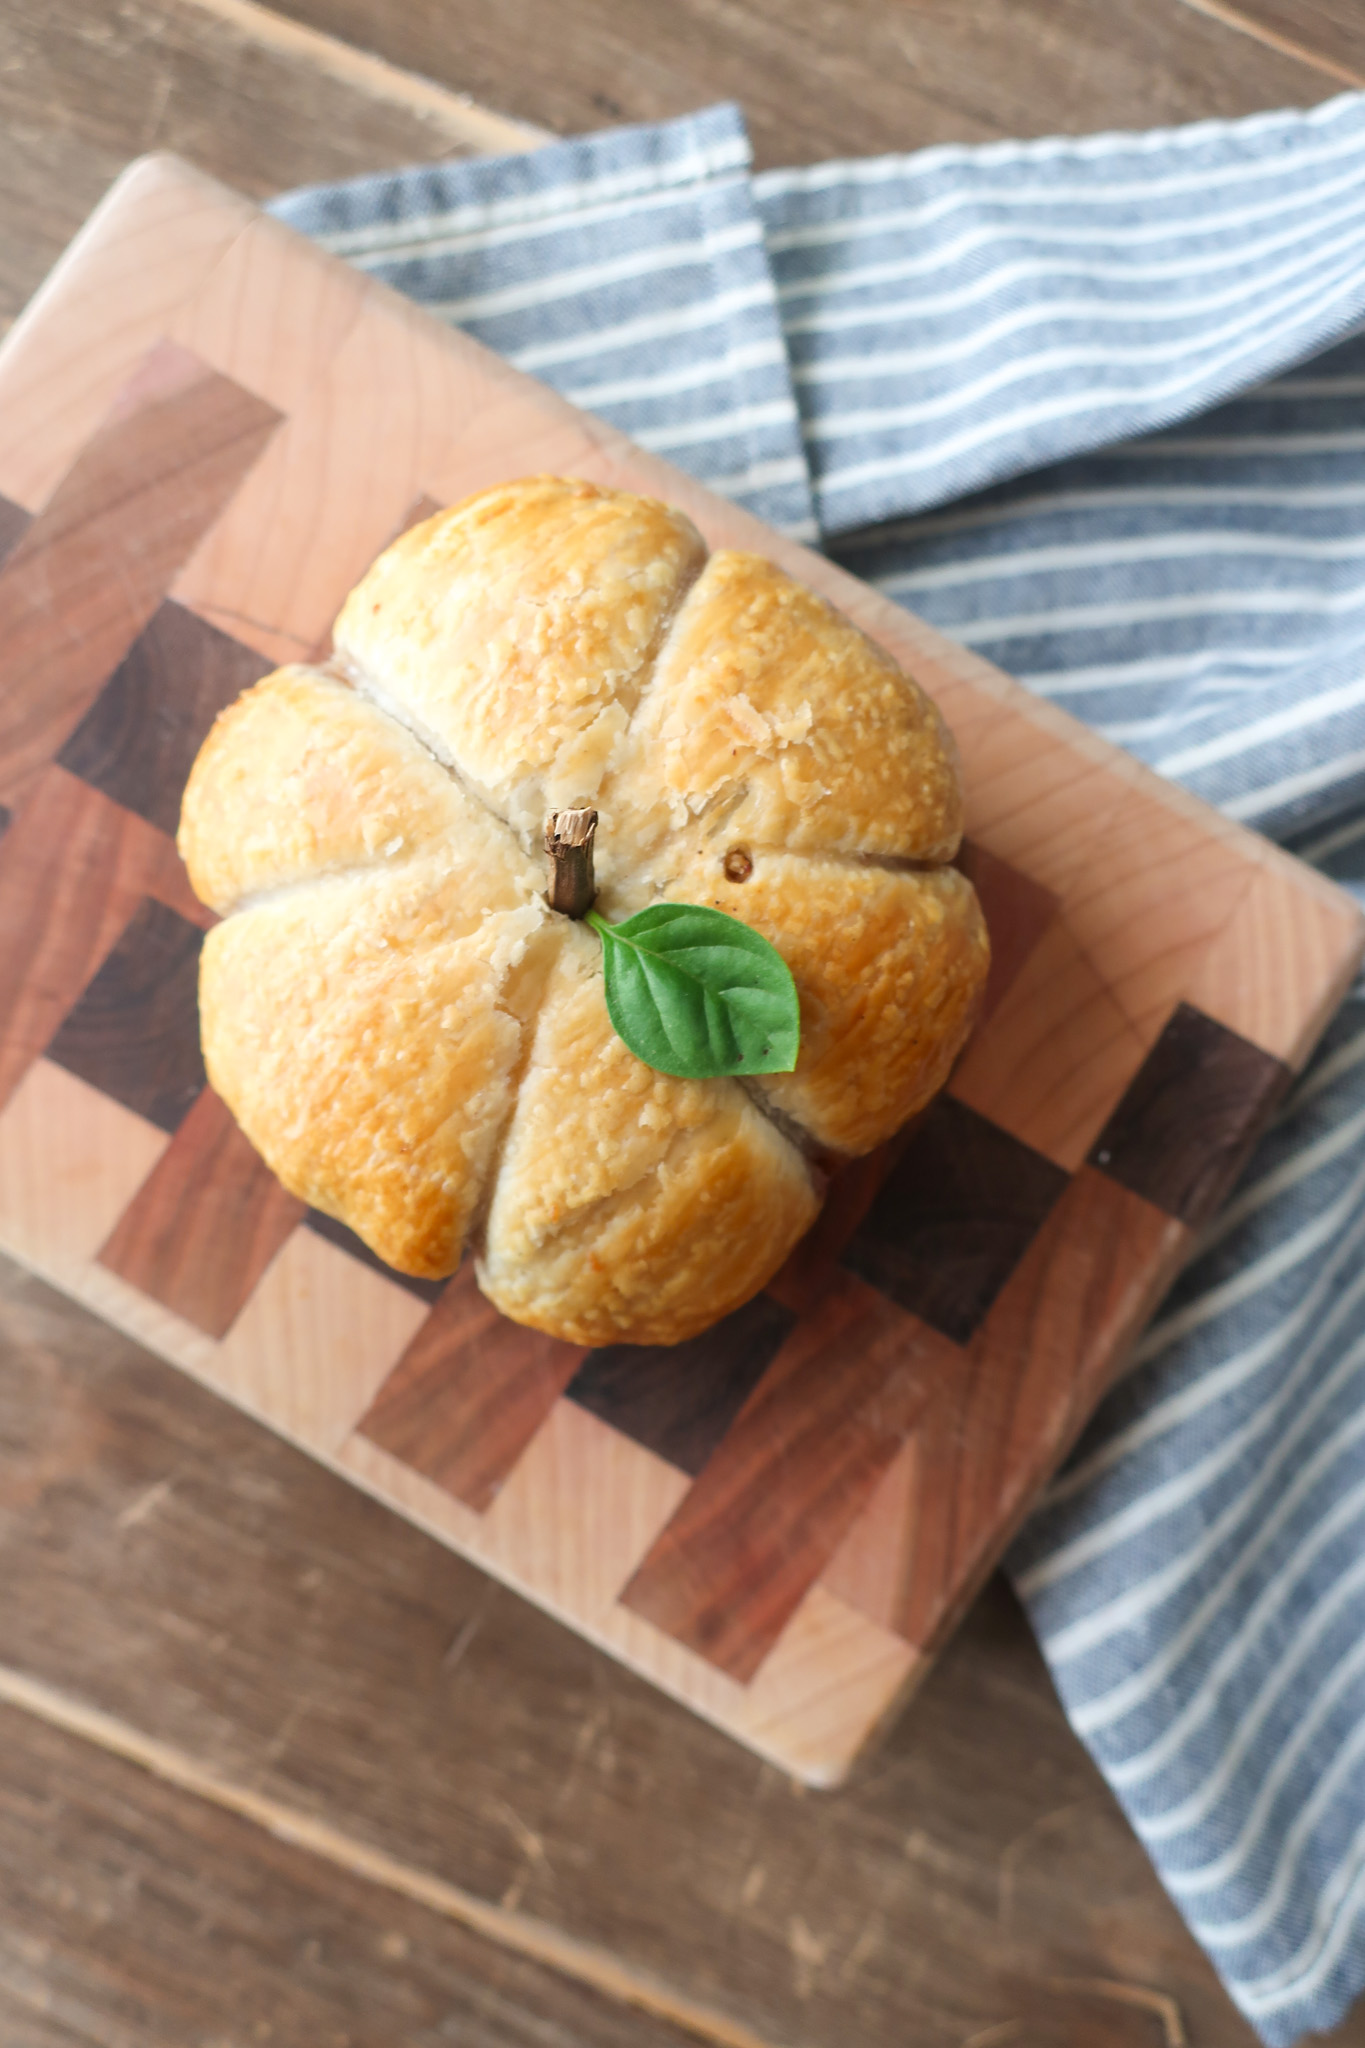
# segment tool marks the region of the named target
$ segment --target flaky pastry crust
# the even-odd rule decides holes
[[[662,504],[569,479],[537,478],[494,488],[413,528],[380,557],[341,610],[330,663],[277,670],[220,716],[194,765],[178,838],[196,893],[223,917],[202,949],[201,1026],[209,1079],[287,1188],[353,1227],[391,1266],[427,1278],[449,1274],[472,1242],[482,1289],[508,1316],[579,1343],[677,1343],[756,1293],[815,1219],[822,1182],[810,1155],[863,1153],[884,1140],[939,1089],[974,1020],[989,957],[973,889],[949,863],[961,838],[961,793],[953,745],[931,700],[841,614],[758,556],[707,550],[689,520]],[[547,908],[539,840],[547,812],[574,803],[598,806],[598,907],[612,920],[657,899],[711,903],[768,935],[791,967],[802,1003],[798,1069],[754,1082],[673,1080],[641,1064],[609,1027],[597,937]]]

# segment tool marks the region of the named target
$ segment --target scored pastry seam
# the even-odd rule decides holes
[[[489,818],[504,828],[517,852],[525,859],[531,858],[511,822],[498,811],[490,792],[473,777],[435,732],[406,708],[394,701],[366,665],[352,655],[338,650],[326,664],[311,671],[338,682],[383,715],[422,748],[427,757],[451,779],[470,802],[478,805]]]
[[[481,1261],[486,1224],[495,1201],[524,1081],[531,1068],[540,1020],[558,962],[565,957],[568,937],[534,889],[527,900],[545,912],[542,928],[527,937],[524,952],[553,938],[557,954],[541,974],[534,1004],[525,1015],[504,1002],[505,980],[492,1006],[517,1025],[522,1045],[506,1077],[508,1104],[497,1130],[461,1242]],[[325,664],[296,664],[306,672],[338,683],[384,716],[421,748],[426,758],[452,780],[466,798],[503,829],[514,854],[527,859],[520,835],[493,802],[491,792],[470,775],[452,751],[419,719],[395,702],[367,665],[345,650],[337,650]],[[733,1090],[743,1096],[796,1154],[821,1201],[825,1192],[813,1169],[822,1148],[813,1133],[759,1092],[728,1076],[698,1083],[720,1106]],[[709,554],[688,578],[641,669],[649,672],[622,736],[623,746],[655,677],[666,646]],[[257,900],[307,889],[338,874],[392,872],[424,857],[421,849],[406,859],[388,864],[379,850],[370,861],[310,876],[258,894]],[[674,1139],[690,1135],[679,1128],[664,1151],[628,1185],[631,1193],[659,1169],[674,1151]],[[628,1192],[618,1188],[575,1211],[576,1226]],[[671,846],[685,828],[666,836],[664,847]],[[600,977],[600,958],[594,972]]]
[[[518,1055],[507,1075],[507,1105],[489,1151],[487,1167],[460,1244],[461,1259],[468,1244],[474,1248],[476,1259],[480,1256],[486,1226],[496,1195],[522,1089],[532,1069],[541,1018],[555,972],[567,953],[569,934],[557,929],[549,913],[544,924],[528,937],[521,962],[509,970],[507,980],[519,970],[533,947],[542,942],[549,957],[540,974],[533,1008],[525,1018],[500,999],[506,990],[506,979],[493,1006],[516,1021],[520,1035]]]

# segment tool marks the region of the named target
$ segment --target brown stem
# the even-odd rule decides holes
[[[593,862],[593,846],[598,814],[594,808],[564,809],[548,816],[545,828],[545,849],[550,858],[550,878],[547,896],[551,908],[575,919],[581,919],[592,906],[596,892]]]

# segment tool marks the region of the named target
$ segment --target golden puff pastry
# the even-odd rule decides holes
[[[384,553],[343,606],[327,665],[286,667],[259,683],[219,718],[193,766],[178,838],[196,892],[223,917],[204,943],[199,998],[209,1079],[287,1188],[350,1226],[399,1271],[439,1279],[473,1246],[482,1289],[508,1316],[579,1344],[678,1343],[757,1293],[815,1219],[824,1182],[816,1156],[861,1153],[884,1141],[941,1086],[973,1023],[989,960],[986,931],[972,887],[949,865],[961,836],[961,790],[952,743],[932,702],[846,618],[760,557],[707,549],[680,512],[579,481],[538,477],[494,488],[414,528]],[[748,1080],[676,1080],[641,1064],[610,1028],[597,935],[548,908],[541,838],[549,812],[597,807],[597,907],[613,921],[657,899],[711,904],[761,930],[789,962],[801,1002],[802,1046],[795,1072]]]

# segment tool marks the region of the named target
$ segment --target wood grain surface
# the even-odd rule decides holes
[[[0,1793],[0,2031],[9,2048],[83,2048],[93,2041],[148,2048],[185,2048],[186,2042],[307,2043],[316,2048],[436,2048],[455,2040],[469,2048],[683,2048],[695,2031],[571,1981],[396,1888],[381,1858],[372,1877],[290,1843],[141,1767],[14,1708],[0,1708],[0,1738],[8,1768]],[[186,1941],[186,1926],[204,1930],[220,1965],[206,1973],[199,1943]],[[37,1836],[46,1846],[41,1863],[30,1852]]]
[[[677,7],[650,0],[567,8],[526,0],[505,11],[435,0],[400,8],[388,0],[317,0],[280,11],[227,0],[14,0],[0,16],[0,324],[12,319],[125,162],[149,148],[171,148],[250,195],[453,153],[518,147],[530,127],[565,133],[692,110],[730,96],[744,104],[761,164],[780,164],[989,136],[1151,125],[1320,100],[1341,82],[1331,60],[1341,32],[1358,39],[1359,9],[1351,0],[1313,0],[1281,10],[1310,25],[1294,57],[1193,12],[1178,0],[991,0],[966,8],[954,0],[866,9],[855,0],[689,0]]]
[[[618,1957],[624,1975],[701,1989],[768,2043],[953,2048],[964,2042],[1252,2045],[1163,1893],[1109,1796],[1070,1735],[1021,1619],[997,1581],[976,1606],[863,1785],[807,1799],[547,1619],[7,1262],[0,1261],[0,1603],[9,1657],[205,1768],[352,1829],[418,1871],[440,1869],[491,1903],[507,1897],[551,1947],[566,1927]],[[0,15],[0,321],[11,319],[129,156],[168,145],[251,193],[445,153],[466,111],[451,91],[439,116],[389,75],[326,62],[279,17],[171,0],[19,0]],[[781,31],[798,88],[782,105],[752,9],[735,0],[720,33],[693,38],[683,93],[654,60],[655,7],[643,39],[573,36],[565,11],[540,5],[529,41],[557,56],[568,129],[737,95],[755,113],[766,160],[796,161],[814,110],[813,154],[1101,124],[1143,125],[1323,97],[1356,62],[1365,12],[1352,0],[1283,8],[1304,58],[1242,48],[1237,29],[1207,18],[1187,41],[1177,5],[1012,9],[1025,38],[1043,21],[1045,62],[1021,64],[1014,26],[987,21],[955,75],[940,9],[903,10],[929,60],[928,110],[885,93],[877,40],[851,35],[838,53],[852,90],[827,103],[799,49],[818,45],[814,0],[790,0]],[[7,1920],[22,1893],[38,1905],[0,1960],[9,2031],[22,2043],[128,2040],[124,1988],[136,1984],[136,2039],[181,2043],[193,2030],[195,1985],[219,1987],[293,2048],[319,2048],[326,2020],[280,2007],[281,1975],[257,1946],[220,1939],[214,1912],[177,1910],[172,1954],[132,1883],[71,1938],[60,1901],[114,1849],[91,1796],[53,1845],[57,1794],[2,1857]],[[291,1960],[313,1956],[326,1871],[270,1895]],[[393,1962],[356,1938],[339,2035],[367,2004],[386,2013]],[[480,55],[503,108],[527,87],[526,38],[484,33]],[[434,20],[415,59],[425,75],[467,85],[463,39]],[[384,0],[370,0],[355,28],[368,50],[396,49],[409,21]],[[544,1978],[543,2039],[581,2025],[570,1978]],[[17,1733],[0,1764],[5,1799],[22,1803],[35,1770]],[[69,1188],[90,1206],[92,1254],[125,1197]],[[165,1812],[198,1842],[194,1795],[162,1782]],[[913,1487],[913,1460],[900,1460],[880,1489],[888,1515]],[[133,1192],[166,1141],[148,1128],[123,1182]],[[348,1904],[334,1922],[327,1960],[372,1922]],[[117,1818],[126,1832],[149,1797],[143,1785]],[[1332,2037],[1342,2048],[1365,2040],[1359,2015]],[[857,1584],[855,1546],[845,1544],[846,1592]],[[412,1974],[424,1973],[421,1939],[409,1934]],[[631,2008],[624,2038],[649,2038]],[[1150,63],[1132,62],[1150,22]]]
[[[398,9],[381,0],[288,0],[281,11],[558,133],[585,130],[607,122],[656,119],[726,97],[743,101],[760,165],[785,164],[996,136],[1132,127],[1318,100],[1331,86],[1306,54],[1292,55],[1226,31],[1177,0],[971,0],[894,0],[873,9],[855,0],[685,0],[664,9],[653,0],[581,0],[549,18],[537,0],[506,0],[494,11],[469,0],[420,0]]]
[[[0,11],[0,323],[9,324],[126,162],[151,148],[175,148],[253,197],[316,180],[477,150],[519,147],[525,127],[379,64],[366,64],[362,52],[303,34],[278,13],[237,0],[204,7],[191,0],[17,0]]]
[[[19,879],[9,916],[13,970],[34,992],[11,1000],[14,1079],[32,1060],[80,1085],[170,1140],[92,1256],[71,1246],[48,1183],[117,1184],[69,1112],[39,1150],[28,1096],[0,1118],[0,1165],[20,1195],[0,1243],[516,1584],[694,1707],[814,1784],[836,1782],[917,1678],[1090,1408],[1339,997],[1365,945],[1365,922],[1348,896],[1161,781],[819,557],[780,537],[173,159],[148,158],[123,179],[0,351],[0,493],[33,516],[0,570],[20,626],[0,648],[0,783],[16,806],[0,857]],[[941,703],[962,750],[974,865],[1004,940],[993,1001],[949,1090],[887,1158],[881,1182],[835,1176],[805,1290],[782,1286],[692,1355],[659,1362],[626,1402],[630,1357],[592,1356],[499,1324],[464,1273],[434,1306],[315,1228],[251,1161],[207,1093],[195,1012],[201,925],[143,887],[131,904],[100,878],[78,905],[61,1001],[27,934],[85,887],[90,858],[53,810],[52,793],[88,787],[95,819],[127,819],[131,845],[176,860],[163,828],[204,725],[232,678],[320,646],[348,589],[415,506],[551,467],[681,503],[710,542],[770,554],[882,640]],[[850,1606],[823,1576],[867,1515],[861,1565],[882,1540],[887,1589]],[[884,1478],[917,1436],[917,1482],[890,1523],[873,1509]],[[133,776],[117,737],[140,711],[149,715],[149,765]],[[1091,994],[1080,1003],[1061,970],[1070,958]],[[123,1144],[105,1115],[92,1142]]]
[[[86,1739],[159,1746],[185,1767],[335,1830],[510,1917],[528,1938],[609,1949],[627,1976],[693,2001],[770,2047],[954,2048],[994,2027],[1041,2048],[1254,2048],[1091,1764],[1066,1731],[1031,1635],[1000,1582],[976,1608],[866,1773],[836,1794],[806,1794],[445,1549],[30,1277],[0,1262],[1,1697],[17,1670],[115,1723]],[[181,1942],[207,1983],[226,1973],[239,1999],[270,1978],[259,1956],[225,1943],[208,1912],[182,1925]],[[131,1904],[123,1922],[125,1967],[142,1969],[148,2007],[180,2048],[178,1975],[165,1975]],[[37,1834],[19,1852],[56,1893],[73,1875]],[[283,1904],[281,1930],[300,1948],[317,1930],[310,1910]],[[17,1797],[25,1782],[22,1754],[0,1758],[0,1781]],[[302,2028],[276,2037],[292,2048],[319,2048]]]
[[[1311,64],[1344,86],[1359,87],[1365,83],[1365,10],[1358,0],[1189,0],[1191,4],[1217,22],[1250,35],[1281,55]]]

